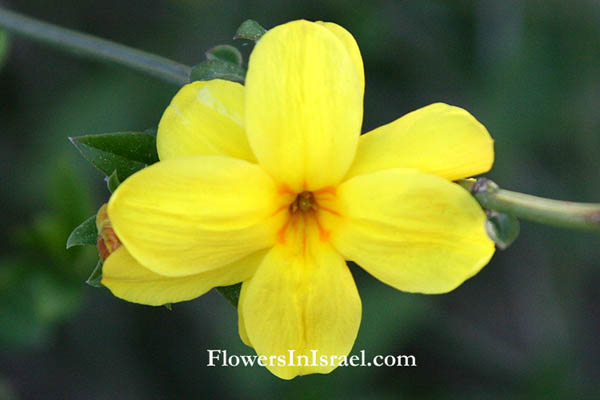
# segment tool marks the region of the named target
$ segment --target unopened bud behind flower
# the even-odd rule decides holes
[[[101,260],[104,262],[108,256],[121,246],[121,243],[113,229],[107,211],[107,205],[105,202],[98,211],[96,218],[96,224],[98,233],[97,246]]]

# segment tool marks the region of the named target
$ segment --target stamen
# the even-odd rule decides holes
[[[306,243],[308,231],[308,226],[314,224],[314,228],[318,229],[320,239],[323,241],[329,240],[330,234],[328,229],[324,227],[320,218],[321,211],[329,213],[336,216],[341,216],[337,211],[328,207],[324,207],[321,202],[327,203],[327,197],[335,197],[335,188],[329,187],[314,192],[306,191],[297,194],[293,202],[287,206],[289,214],[286,220],[277,233],[277,241],[283,245],[286,241],[287,231],[292,230],[300,229],[304,232],[297,232],[298,235],[302,237],[303,248],[306,248]],[[276,214],[285,209],[286,205],[276,210]],[[282,192],[287,194],[287,190]]]
[[[297,196],[294,202],[290,205],[290,209],[293,214],[300,212],[306,213],[315,209],[316,205],[315,199],[313,193],[308,191],[304,191]]]

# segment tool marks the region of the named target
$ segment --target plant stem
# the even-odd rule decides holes
[[[470,191],[483,208],[494,210],[527,220],[549,225],[575,229],[600,230],[600,203],[581,203],[548,199],[502,189],[489,179],[481,178],[477,179],[464,179],[456,182]]]
[[[12,32],[23,35],[34,40],[49,44],[77,55],[102,60],[119,64],[181,86],[189,82],[191,67],[181,64],[159,56],[99,38],[39,21],[5,9],[0,7],[0,27]]]
[[[181,86],[189,82],[191,67],[170,60],[159,56],[99,38],[36,20],[0,7],[0,27],[35,40],[52,45],[78,55],[119,64]],[[524,219],[545,224],[577,229],[600,230],[600,203],[580,203],[548,199],[501,189],[493,182],[485,178],[475,180],[460,179],[458,183],[473,194],[483,208],[494,210]]]

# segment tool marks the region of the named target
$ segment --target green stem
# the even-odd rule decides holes
[[[0,27],[41,42],[55,46],[78,55],[116,63],[181,86],[189,82],[191,67],[155,55],[99,38],[39,21],[5,9],[0,7]],[[482,207],[540,223],[578,229],[600,230],[600,204],[592,203],[581,203],[553,200],[501,189],[493,182],[484,178],[476,180],[461,180],[457,182],[472,193]]]
[[[458,183],[473,194],[483,208],[494,210],[520,218],[544,224],[576,229],[600,230],[600,203],[581,203],[548,199],[516,192],[501,189],[493,182],[485,178],[474,180],[459,180]]]
[[[115,63],[119,64],[181,86],[189,82],[191,67],[175,62],[165,58],[106,40],[39,21],[2,8],[0,8],[0,27],[13,32],[44,43],[52,45],[78,55]]]

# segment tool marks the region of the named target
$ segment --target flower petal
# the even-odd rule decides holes
[[[250,145],[260,164],[277,180],[296,192],[317,189],[338,183],[346,173],[354,157],[362,120],[363,91],[353,58],[341,40],[327,28],[318,24],[301,20],[278,26],[269,31],[260,39],[251,55],[246,80],[246,127]]]
[[[408,169],[392,169],[356,177],[341,184],[337,192],[341,224],[330,234],[332,242],[345,258],[356,262],[375,277],[399,290],[431,294],[451,291],[479,271],[490,259],[494,252],[494,244],[488,237],[484,228],[485,214],[479,205],[469,193],[459,186],[440,177]]]
[[[246,331],[244,318],[241,305],[243,304],[245,296],[247,285],[243,284],[242,285],[238,302],[238,329],[239,335],[243,343],[250,347],[252,347],[251,343]]]
[[[198,81],[185,85],[175,96],[165,111],[160,121],[157,134],[157,147],[160,160],[196,155],[225,155],[246,160],[252,162],[257,162],[249,146],[243,125],[244,117],[244,87],[238,83],[218,79],[209,81]]]
[[[288,357],[293,349],[294,365],[270,365],[266,368],[283,380],[310,373],[328,373],[338,365],[320,365],[320,356],[341,358],[348,355],[356,338],[361,318],[361,302],[352,276],[342,257],[328,244],[322,241],[312,226],[304,251],[302,241],[295,240],[287,245],[279,245],[270,250],[252,278],[243,284],[244,293],[241,305],[248,338],[258,354],[268,357]],[[313,359],[312,350],[316,350],[317,365],[298,365],[297,356],[306,356],[311,364]]]
[[[414,168],[452,180],[476,175],[486,172],[491,168],[494,158],[493,141],[485,127],[464,109],[441,103],[435,103],[412,112],[391,123],[380,127],[361,136],[354,162],[346,178],[390,168]]]
[[[283,213],[274,214],[281,205],[274,183],[257,165],[233,158],[217,156],[198,156],[162,161],[138,172],[121,184],[109,201],[108,212],[115,231],[122,242],[134,257],[147,268],[156,273],[167,276],[182,276],[200,273],[226,265],[258,250],[269,247],[275,242],[277,227],[282,224]]]
[[[107,258],[103,266],[102,277],[102,284],[108,288],[115,296],[130,302],[156,306],[171,303],[190,300],[200,296],[215,287],[234,284],[250,278],[265,255],[265,251],[256,252],[231,264],[209,271],[183,277],[168,277],[154,273],[143,266],[132,257],[125,247],[122,246]]]
[[[357,43],[351,33],[344,28],[337,24],[330,22],[317,21],[316,23],[322,25],[333,33],[343,43],[352,59],[356,69],[361,85],[362,90],[364,90],[365,81],[364,74],[364,68],[361,54]]]

